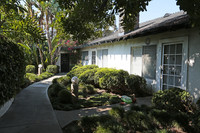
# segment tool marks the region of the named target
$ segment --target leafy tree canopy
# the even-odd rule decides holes
[[[134,26],[136,19],[137,16],[140,11],[145,11],[148,5],[151,0],[54,0],[59,3],[60,7],[66,11],[66,15],[62,19],[63,26],[66,32],[73,35],[73,37],[77,40],[85,40],[89,38],[93,35],[98,35],[97,33],[103,29],[101,28],[103,28],[109,25],[113,25],[115,18],[114,20],[114,15],[117,14],[123,15],[122,24],[122,26],[124,26],[125,31],[130,31],[134,29]],[[199,21],[200,23],[200,1],[198,0],[176,0],[178,5],[180,6],[180,9],[185,11],[190,15],[192,22],[195,26],[200,26]]]

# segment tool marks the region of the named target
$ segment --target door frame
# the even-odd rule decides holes
[[[159,40],[159,42],[157,52],[157,59],[158,59],[157,63],[156,74],[157,86],[158,90],[162,90],[162,64],[163,48],[163,44],[171,44],[182,43],[182,65],[181,72],[182,70],[181,75],[181,88],[185,90],[186,90],[187,87],[188,89],[188,82],[187,84],[188,77],[187,79],[188,71],[188,36],[184,36],[182,37],[171,38],[163,39]]]

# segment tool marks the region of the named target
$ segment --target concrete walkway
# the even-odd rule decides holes
[[[107,114],[110,109],[115,106],[119,106],[119,104],[113,104],[115,105],[101,106],[97,107],[85,108],[78,110],[67,111],[63,111],[55,110],[56,115],[60,125],[62,128],[69,124],[70,123],[75,120],[79,120],[80,118],[84,116],[97,115]],[[137,105],[144,105],[142,104],[150,106],[151,104],[151,98],[153,97],[143,97],[141,98],[137,98],[136,106]],[[123,108],[124,106],[125,110],[128,110],[130,108],[130,104],[126,104],[128,105],[123,105]]]
[[[50,78],[33,84],[29,86],[20,92],[16,97],[13,103],[7,112],[0,119],[0,133],[62,133],[62,131],[50,102],[48,97],[47,94],[47,90],[53,79],[61,76],[62,75],[57,75]]]

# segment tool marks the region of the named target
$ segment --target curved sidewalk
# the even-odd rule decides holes
[[[23,90],[16,96],[14,101],[13,103],[7,112],[0,119],[0,133],[62,133],[61,127],[58,123],[56,116],[47,95],[47,90],[51,82],[54,78],[60,77],[60,75],[57,75],[50,78],[33,84],[29,86]]]

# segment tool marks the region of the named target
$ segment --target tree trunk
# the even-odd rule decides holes
[[[50,60],[51,62],[49,63],[53,64],[53,60],[52,51],[52,46],[50,34],[49,29],[49,14],[47,10],[46,15],[46,28],[47,36],[47,40],[49,48]]]
[[[42,51],[40,48],[39,44],[37,44],[39,51],[41,61],[43,68],[44,66],[44,61]]]

